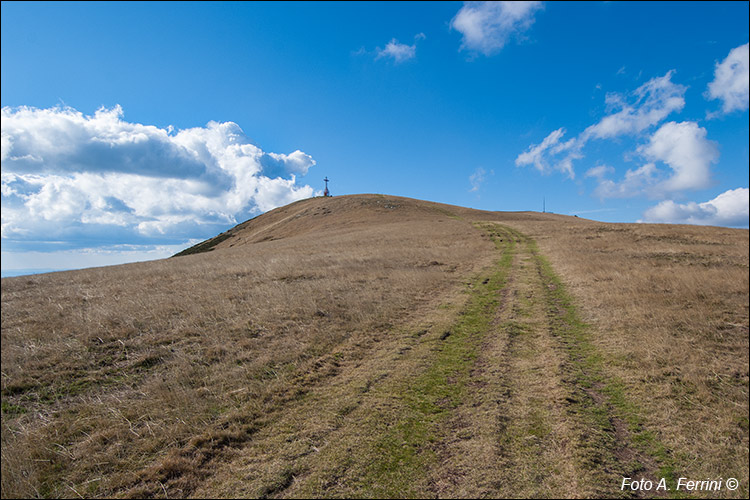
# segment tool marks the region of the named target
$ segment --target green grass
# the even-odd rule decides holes
[[[232,232],[228,231],[210,239],[197,244],[182,251],[174,255],[173,257],[177,257],[202,253],[211,251],[218,244],[234,236]]]
[[[3,400],[1,404],[2,406],[2,414],[15,415],[26,413],[28,410],[21,406],[9,403]]]

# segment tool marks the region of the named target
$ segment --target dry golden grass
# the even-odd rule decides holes
[[[678,474],[690,478],[738,478],[747,495],[748,474],[748,230],[673,225],[607,224],[550,215],[548,222],[508,222],[514,227],[534,238],[568,286],[596,333],[593,341],[605,358],[609,373],[623,381],[629,399],[642,408],[647,427],[656,431],[661,442],[670,450],[679,466]],[[732,495],[726,489],[713,496]]]
[[[2,497],[253,496],[325,492],[303,487],[300,470],[334,488],[338,476],[345,477],[347,460],[365,460],[336,447],[337,442],[364,446],[377,437],[371,434],[395,405],[388,392],[403,389],[430,364],[444,327],[460,316],[466,281],[496,259],[494,244],[471,221],[498,221],[535,239],[575,298],[584,319],[592,325],[592,339],[605,361],[607,375],[624,382],[628,398],[643,410],[644,426],[656,432],[682,474],[694,479],[740,477],[747,493],[748,435],[748,231],[676,226],[605,224],[547,214],[483,212],[395,197],[365,195],[301,201],[265,214],[226,233],[208,252],[154,262],[2,280]],[[550,340],[539,337],[551,360],[559,358]],[[513,361],[523,370],[536,373],[531,359]],[[441,472],[433,469],[414,482],[427,484]],[[477,414],[466,405],[455,416],[470,420]],[[531,407],[514,409],[516,415],[535,414]],[[571,487],[570,497],[587,491]]]
[[[316,364],[350,337],[363,339],[379,335],[441,297],[443,287],[450,287],[490,255],[491,246],[470,227],[430,207],[416,210],[414,202],[367,197],[361,200],[333,199],[332,213],[315,231],[295,237],[277,233],[263,242],[162,261],[2,280],[2,497],[26,496],[111,495],[142,481],[141,472],[156,464],[168,477],[170,468],[189,468],[214,453],[213,447],[184,456],[192,441],[241,440],[247,432],[246,415],[268,414],[327,373]],[[302,216],[305,229],[314,229],[323,217]],[[323,200],[309,200],[303,207],[320,205]],[[176,463],[158,466],[167,458]],[[186,493],[196,485],[186,484]]]

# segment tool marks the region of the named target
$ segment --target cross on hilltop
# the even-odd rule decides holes
[[[326,175],[326,179],[325,177],[324,180],[326,184],[325,186],[324,197],[329,197],[331,196],[330,192],[328,188],[328,184],[329,180]]]

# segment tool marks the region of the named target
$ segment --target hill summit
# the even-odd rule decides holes
[[[216,249],[229,248],[285,238],[307,236],[324,238],[325,235],[358,230],[380,224],[405,224],[432,221],[446,217],[475,219],[532,221],[553,220],[562,216],[529,212],[491,212],[408,198],[375,194],[363,194],[332,197],[319,197],[302,200],[272,210],[240,224],[223,233],[180,252],[176,256],[190,255]]]

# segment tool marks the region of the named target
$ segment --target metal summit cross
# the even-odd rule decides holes
[[[325,177],[324,180],[326,184],[325,186],[324,197],[330,197],[331,195],[328,188],[328,184],[329,180],[326,175],[326,179]]]

